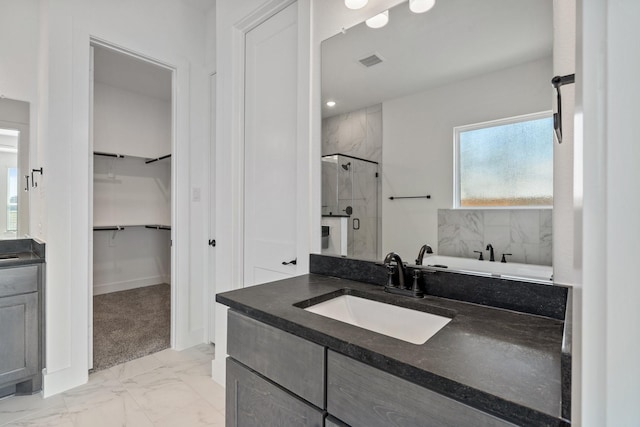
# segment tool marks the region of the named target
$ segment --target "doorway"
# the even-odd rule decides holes
[[[92,202],[92,241],[90,247],[90,337],[89,366],[94,370],[100,370],[171,347],[174,291],[173,270],[174,257],[172,246],[174,229],[172,225],[173,199],[173,148],[174,70],[164,65],[96,41],[91,44],[91,81],[90,134],[92,157],[90,161],[93,183],[90,188]]]

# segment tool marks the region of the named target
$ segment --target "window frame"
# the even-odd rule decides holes
[[[454,127],[453,132],[453,143],[454,147],[453,166],[454,170],[453,185],[453,209],[494,209],[498,210],[513,209],[551,209],[554,205],[537,205],[533,206],[529,205],[493,206],[461,206],[461,198],[460,157],[460,134],[464,132],[492,127],[500,126],[529,121],[553,117],[553,110],[546,110],[541,112],[527,114],[510,117]]]

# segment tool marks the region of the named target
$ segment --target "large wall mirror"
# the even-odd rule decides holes
[[[490,242],[498,255],[509,252],[511,261],[532,264],[551,265],[553,164],[552,99],[553,2],[549,0],[438,0],[430,11],[418,14],[411,12],[407,3],[401,3],[388,11],[388,24],[381,28],[370,28],[365,22],[348,29],[322,42],[322,252],[363,259],[380,259],[390,251],[398,252],[405,260],[412,261],[423,244],[430,244],[438,254],[472,258]],[[460,178],[460,152],[465,150],[455,143],[456,132],[506,125],[517,123],[523,136],[539,133],[546,154],[529,153],[530,145],[512,149],[503,158],[521,157],[532,162],[530,166],[516,166],[512,172],[504,173],[505,166],[496,162],[491,174],[499,176],[508,193],[518,184],[524,188],[543,175],[545,190],[530,196],[513,196],[517,201],[513,206],[487,205],[467,206],[459,202],[460,182],[465,179],[492,194],[491,185],[482,172]],[[541,120],[538,131],[529,126],[532,120]]]
[[[0,98],[0,239],[10,239],[24,236],[28,234],[29,216],[29,197],[28,189],[30,185],[24,177],[29,175],[29,120],[30,112],[29,103],[22,101]]]

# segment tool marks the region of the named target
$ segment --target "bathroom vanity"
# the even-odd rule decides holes
[[[13,394],[32,394],[42,389],[42,370],[44,366],[44,282],[45,244],[32,239],[0,240],[0,397]]]
[[[289,425],[328,426],[449,425],[464,426],[545,425],[559,426],[571,425],[562,408],[568,398],[563,380],[563,357],[564,311],[543,315],[517,311],[431,295],[418,299],[386,293],[376,282],[378,265],[366,263],[361,281],[311,274],[216,295],[217,301],[230,307],[228,316],[227,403],[227,425]],[[313,313],[304,309],[343,295],[349,295],[452,319],[423,344],[415,344]],[[312,255],[311,270],[321,269],[318,265],[329,262],[334,264],[334,274],[339,274],[348,260]],[[559,298],[566,305],[568,288],[536,284],[538,293],[548,289],[554,300]],[[461,276],[437,271],[436,275],[455,281]],[[511,282],[514,292],[520,291],[520,283]]]

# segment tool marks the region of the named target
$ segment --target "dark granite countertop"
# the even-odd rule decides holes
[[[384,293],[382,286],[314,274],[310,274],[257,286],[218,294],[217,301],[251,317],[334,350],[370,365],[484,411],[521,425],[570,425],[561,416],[561,365],[563,321],[432,296],[416,299]],[[419,310],[452,317],[451,321],[424,344],[416,345],[305,311],[301,308],[327,299],[327,293],[336,295],[346,293]]]
[[[45,263],[45,244],[37,239],[25,238],[20,239],[14,239],[0,240],[0,268],[40,263]]]

